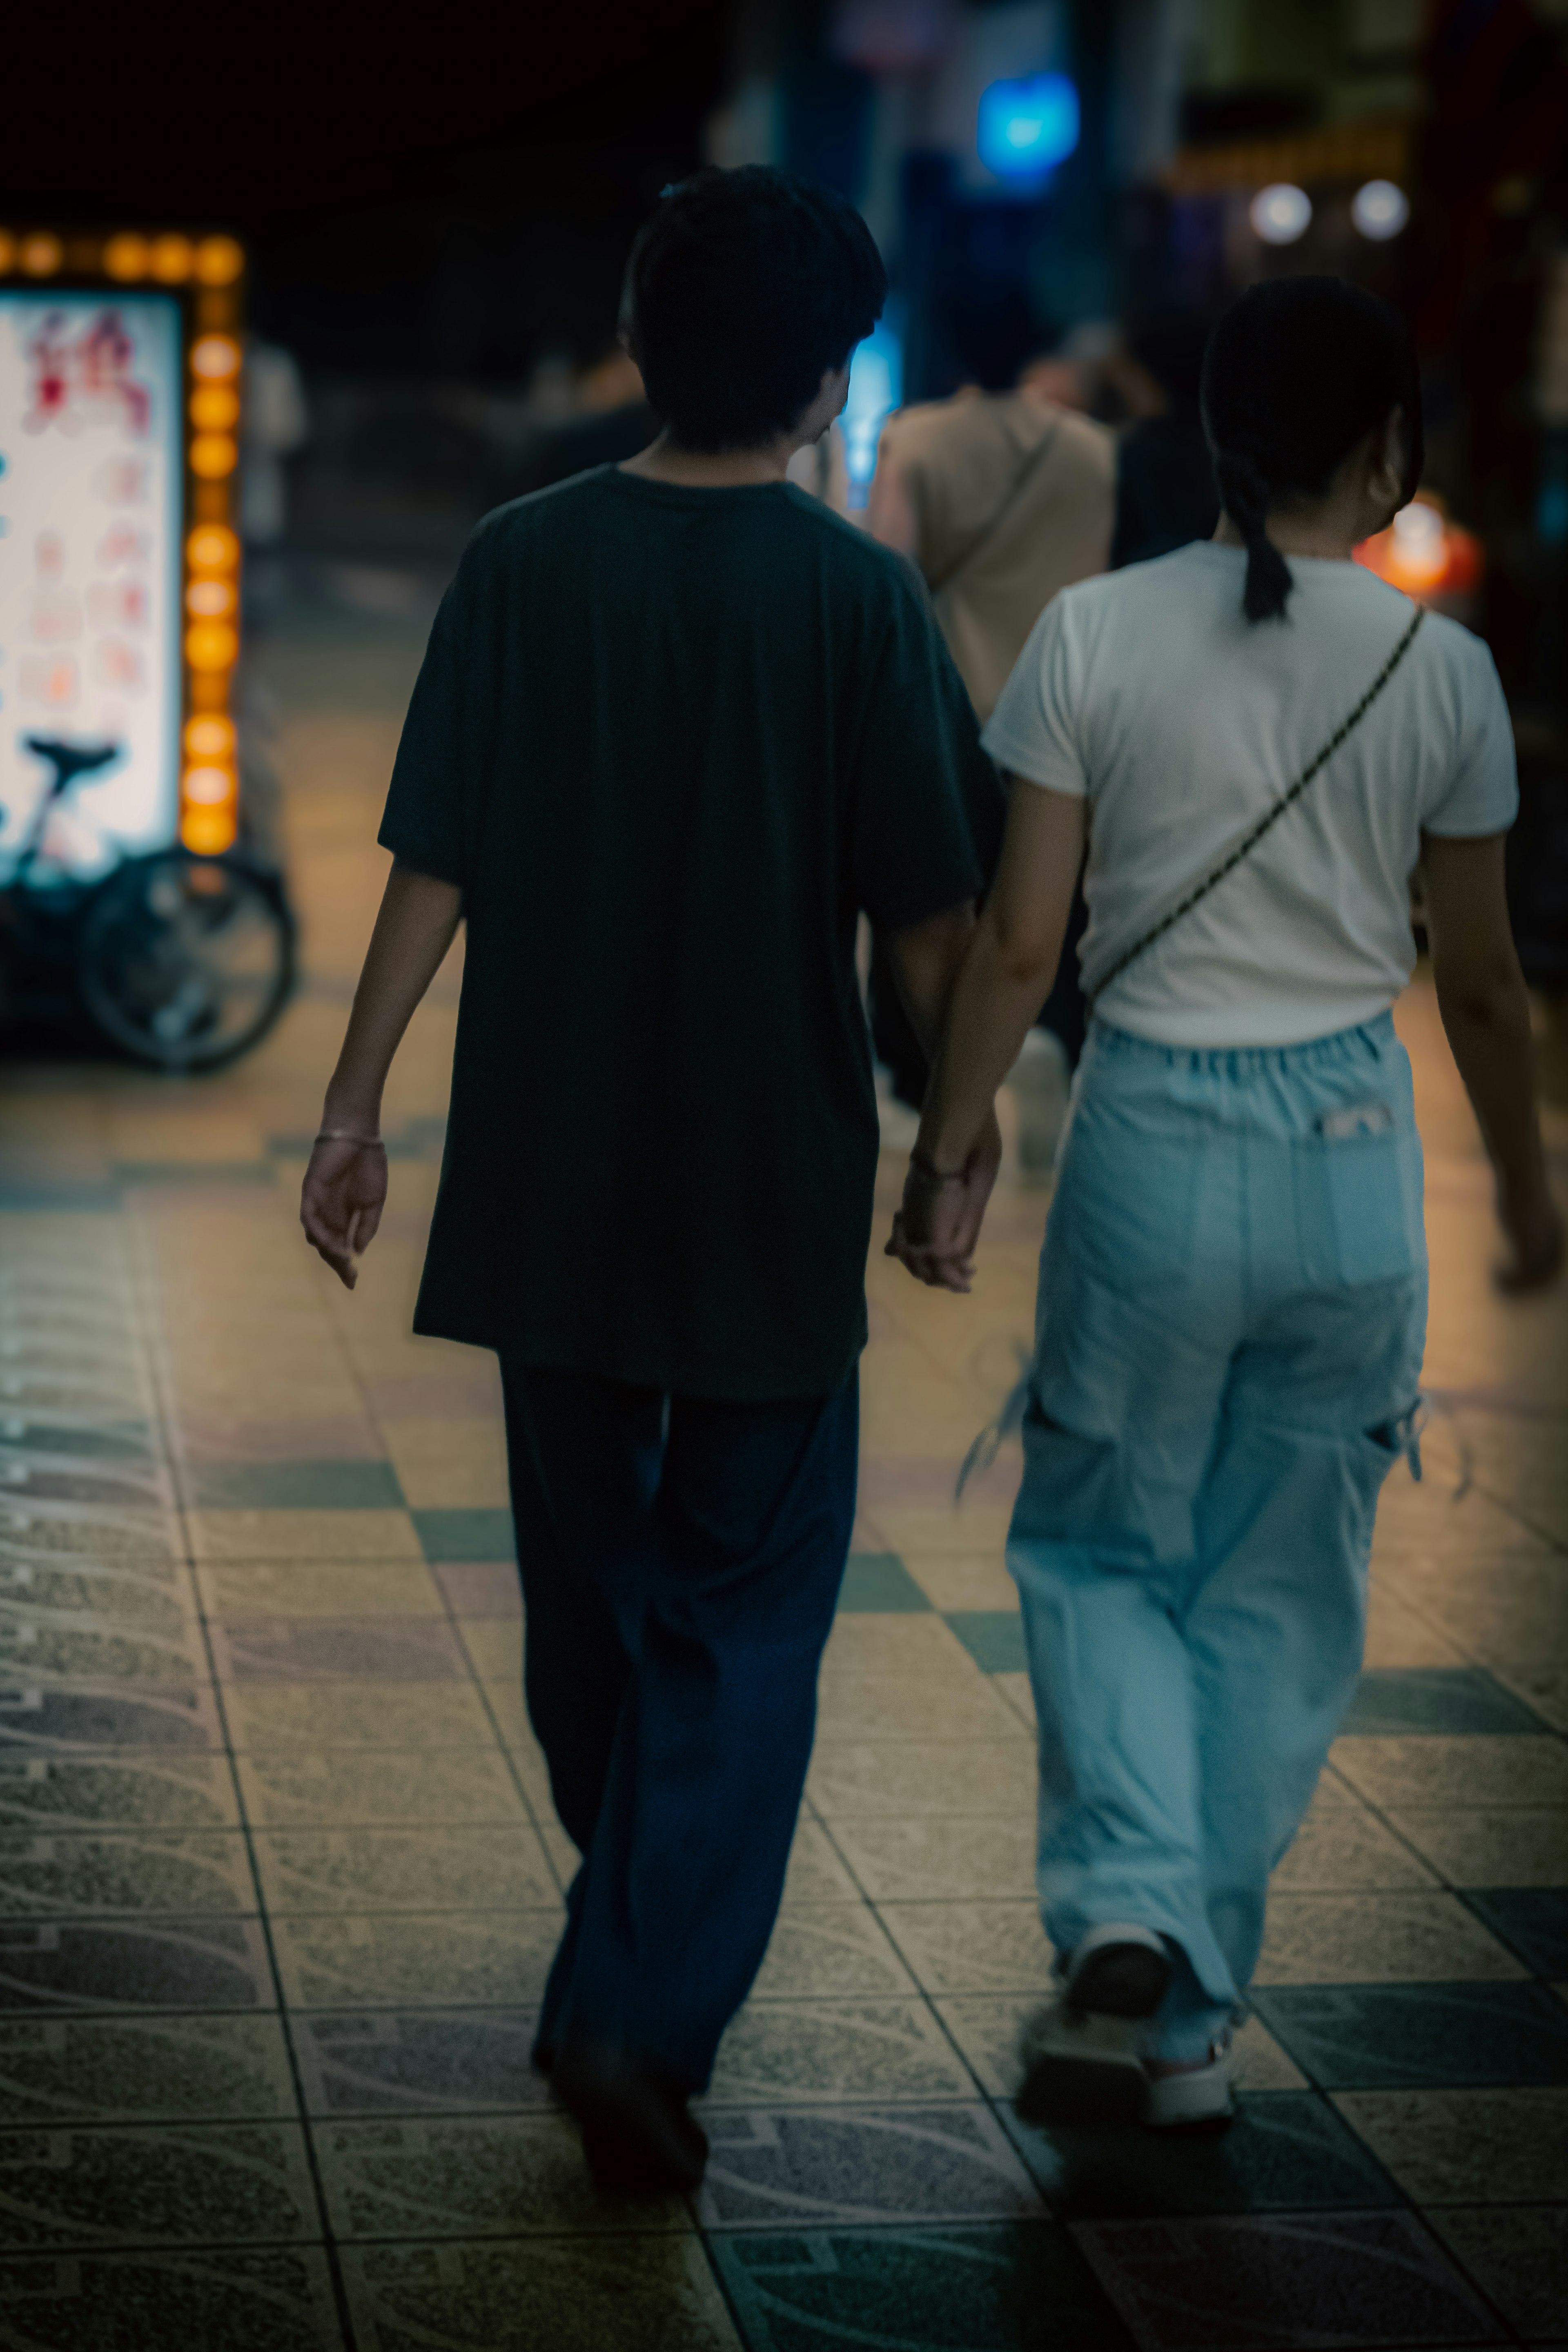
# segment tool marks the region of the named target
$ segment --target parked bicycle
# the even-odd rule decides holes
[[[32,734],[25,746],[52,771],[0,896],[0,1015],[8,1021],[86,1019],[102,1038],[137,1059],[170,1072],[210,1070],[233,1060],[257,1044],[275,1023],[290,993],[295,971],[295,927],[279,874],[242,852],[202,857],[177,846],[125,859],[102,877],[82,881],[45,856],[49,819],[80,779],[108,766],[121,749],[114,742],[82,744]]]

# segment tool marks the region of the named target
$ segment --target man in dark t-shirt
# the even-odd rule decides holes
[[[886,278],[864,224],[837,198],[767,170],[704,173],[667,194],[637,244],[627,280],[632,343],[666,430],[647,452],[503,508],[479,526],[438,615],[407,718],[379,838],[395,857],[303,1193],[306,1234],[350,1285],[386,1194],[378,1108],[393,1051],[462,918],[468,935],[447,1139],[415,1329],[499,1350],[527,1628],[525,1689],[561,1819],[582,1854],[534,2043],[602,2180],[626,2189],[692,2185],[707,2145],[687,2108],[758,1968],[774,1920],[812,1739],[816,1681],[853,1525],[865,1265],[879,1138],[872,1066],[853,956],[861,909],[887,940],[915,1023],[933,1036],[1000,832],[1000,790],[919,584],[903,563],[783,479],[791,454],[821,436],[844,403],[850,352],[880,310]],[[965,1169],[931,1172],[980,1213],[996,1167],[994,1130]]]

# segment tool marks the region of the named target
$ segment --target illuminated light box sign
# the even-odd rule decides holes
[[[95,880],[122,860],[174,843],[210,855],[230,846],[236,835],[237,778],[229,680],[237,652],[237,540],[228,520],[239,411],[237,280],[244,259],[231,239],[117,235],[106,240],[0,232],[0,883],[11,873],[57,774],[73,780],[49,812],[35,879]]]

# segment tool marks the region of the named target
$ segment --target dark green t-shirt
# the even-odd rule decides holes
[[[676,1392],[737,1401],[828,1393],[845,1378],[865,1339],[864,1272],[879,1139],[870,1055],[853,957],[857,910],[894,929],[973,896],[1000,838],[1001,790],[920,588],[901,561],[790,486],[688,490],[605,467],[500,509],[479,527],[437,619],[405,728],[379,839],[408,865],[462,886],[468,936],[446,1152],[415,1328]]]

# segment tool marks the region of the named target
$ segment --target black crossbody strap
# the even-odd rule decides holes
[[[1117,961],[1097,986],[1093,1001],[1097,1002],[1110,985],[1213,891],[1246,858],[1301,795],[1361,721],[1394,676],[1407,653],[1426,616],[1426,608],[1418,606],[1407,628],[1365,693],[1287,792],[1248,831],[1235,847],[1177,905],[1151,927]]]
[[[1023,489],[1044,465],[1059,437],[1060,419],[1055,419],[1016,469],[1002,498],[980,530],[972,536],[962,551],[937,577],[927,576],[927,589],[934,596],[952,583],[995,535],[1012,511]]]

